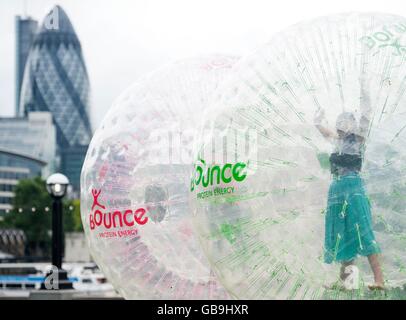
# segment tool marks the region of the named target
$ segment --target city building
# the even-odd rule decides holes
[[[25,233],[21,230],[12,230],[2,229],[0,232],[0,259],[8,259],[14,257],[21,257],[25,255],[25,247],[27,239]]]
[[[33,112],[22,118],[0,118],[0,149],[13,153],[42,161],[45,165],[40,174],[43,178],[47,178],[51,174],[55,172],[56,166],[60,165],[56,162],[56,130],[53,121],[52,114],[48,112]]]
[[[34,112],[29,114],[24,118],[0,118],[0,216],[8,211],[12,209],[12,201],[14,197],[14,189],[20,180],[38,177],[46,178],[55,171],[56,149],[56,130],[53,123],[52,114],[48,112]]]
[[[20,104],[20,116],[25,116],[33,111],[47,111],[52,113],[57,134],[57,151],[61,158],[62,167],[58,168],[61,173],[67,175],[74,187],[79,188],[80,183],[79,179],[83,161],[79,161],[76,155],[71,157],[69,151],[74,150],[86,150],[92,136],[91,126],[89,118],[89,96],[90,88],[88,75],[82,52],[81,44],[71,23],[66,13],[60,6],[55,6],[42,23],[31,47],[23,82]],[[57,17],[56,24],[50,25],[49,21]]]
[[[0,149],[0,216],[4,215],[14,208],[12,206],[13,199],[15,195],[14,190],[20,180],[33,178],[41,175],[43,169],[46,165],[46,163],[38,159],[5,150]]]
[[[33,40],[36,34],[38,26],[38,22],[30,17],[25,17],[17,16],[15,21],[16,35],[16,55],[15,94],[15,113],[16,115],[20,114],[19,110],[20,102],[20,97],[21,89],[26,63]]]
[[[80,190],[80,181],[81,169],[83,165],[86,155],[89,146],[83,146],[77,145],[71,147],[63,148],[61,151],[61,161],[60,170],[63,174],[67,176],[75,192],[75,196],[79,197],[78,191]],[[80,170],[77,169],[80,168]]]

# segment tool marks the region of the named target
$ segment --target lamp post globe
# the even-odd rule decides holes
[[[66,195],[69,184],[69,181],[67,177],[62,174],[58,173],[52,175],[47,179],[46,184],[48,193],[54,198],[62,198]]]

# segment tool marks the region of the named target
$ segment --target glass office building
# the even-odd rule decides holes
[[[43,178],[47,178],[50,174],[54,173],[58,163],[56,163],[56,130],[53,123],[52,114],[48,112],[34,112],[29,114],[24,118],[0,118],[0,149],[13,153],[28,157],[29,158],[38,159],[46,164],[40,174]]]
[[[75,196],[80,197],[80,193],[76,192],[80,190],[80,179],[81,171],[87,152],[88,146],[75,146],[71,147],[62,149],[61,158],[61,163],[60,170],[68,177],[71,184],[75,192]],[[80,170],[77,169],[80,168]]]
[[[38,177],[46,178],[55,171],[56,147],[56,130],[53,123],[52,114],[48,112],[35,112],[29,114],[24,118],[0,118],[0,216],[12,209],[15,188],[20,180]]]
[[[19,108],[20,104],[20,100],[21,88],[27,59],[35,36],[37,31],[38,25],[37,21],[29,17],[25,17],[17,16],[15,21],[16,35],[16,60],[15,77],[16,81],[15,88],[16,115],[20,114]]]
[[[61,172],[67,175],[74,186],[79,186],[79,182],[76,178],[80,173],[83,163],[78,163],[75,158],[71,163],[69,158],[62,158],[68,154],[67,150],[74,148],[87,148],[92,135],[89,117],[89,80],[82,52],[81,44],[67,15],[60,6],[55,6],[44,20],[34,40],[27,63],[21,94],[20,115],[24,116],[33,111],[48,111],[52,113],[57,133],[58,153],[61,157],[61,163],[65,163],[65,167],[76,174],[71,174],[60,168]]]
[[[41,176],[43,168],[47,165],[44,161],[6,150],[0,149],[0,216],[3,215],[13,209],[12,206],[13,199],[15,195],[14,190],[20,180]]]
[[[53,9],[59,12],[57,16],[59,21],[56,29],[47,29],[47,22],[50,18],[46,17],[34,41],[27,64],[22,90],[20,111],[21,115],[27,114],[32,111],[48,111],[52,113],[56,124],[58,145],[62,147],[77,145],[85,145],[89,143],[92,134],[88,115],[89,103],[89,80],[82,53],[81,45],[70,21],[63,9],[58,6]]]

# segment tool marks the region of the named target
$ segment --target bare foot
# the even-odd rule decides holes
[[[374,291],[381,291],[385,290],[385,288],[384,284],[380,283],[375,283],[371,285],[368,285],[369,290]]]

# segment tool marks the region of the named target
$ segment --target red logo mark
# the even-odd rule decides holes
[[[91,210],[93,211],[95,207],[99,207],[103,209],[104,211],[106,208],[106,207],[100,204],[99,201],[99,197],[101,193],[101,190],[92,189],[93,201],[93,205]]]

